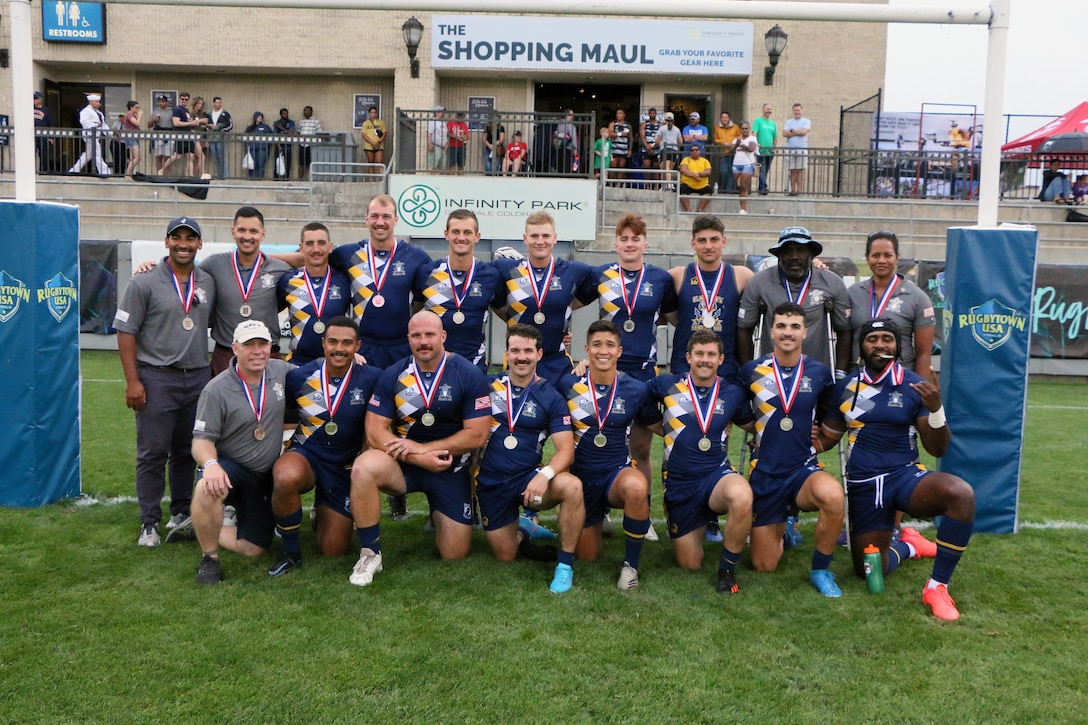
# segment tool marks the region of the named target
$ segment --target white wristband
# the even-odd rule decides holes
[[[944,409],[942,404],[937,410],[930,413],[929,418],[929,425],[931,429],[937,429],[945,427],[947,423]]]
[[[550,481],[554,478],[556,474],[553,468],[549,465],[544,467],[540,469],[539,473],[544,476],[546,480]]]
[[[841,381],[847,377],[847,371],[840,369],[836,369],[834,372],[834,377],[835,381]]]
[[[218,460],[213,458],[205,462],[200,468],[203,470],[212,465],[219,465]]]

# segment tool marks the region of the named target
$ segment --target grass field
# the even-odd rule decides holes
[[[96,504],[65,503],[34,510],[0,509],[0,722],[363,723],[637,722],[644,723],[989,723],[1084,722],[1088,696],[1084,683],[1088,586],[1080,568],[1088,556],[1088,498],[1080,487],[1088,395],[1084,386],[1042,382],[1031,385],[1021,503],[1022,532],[1014,536],[978,535],[967,552],[951,586],[964,617],[954,625],[936,622],[918,600],[930,564],[910,561],[888,579],[886,595],[872,597],[850,573],[845,548],[832,564],[845,593],[841,600],[823,599],[807,582],[814,518],[803,518],[804,545],[786,555],[778,573],[756,574],[742,561],[739,596],[724,598],[713,591],[716,548],[710,544],[704,571],[694,575],[674,568],[667,541],[646,544],[638,591],[615,590],[623,542],[608,541],[602,562],[576,564],[575,590],[560,599],[547,592],[551,566],[527,561],[501,566],[491,558],[481,533],[468,560],[448,564],[437,560],[420,513],[403,524],[382,520],[386,571],[364,590],[346,583],[354,558],[320,559],[304,534],[305,568],[273,582],[263,573],[279,550],[255,560],[224,554],[224,584],[202,589],[192,582],[199,554],[195,542],[139,550],[133,485],[134,431],[115,354],[84,353],[83,490]],[[408,504],[421,513],[424,501],[413,496]]]

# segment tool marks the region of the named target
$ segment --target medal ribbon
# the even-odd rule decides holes
[[[875,285],[870,287],[870,317],[874,319],[881,317],[889,301],[900,284],[900,279],[898,275],[893,275],[892,281],[889,283],[878,304],[874,307],[875,299]]]
[[[523,391],[521,400],[515,413],[513,406],[513,389],[508,375],[506,385],[506,404],[508,415],[508,426],[511,434],[513,434],[516,423],[529,397],[528,393],[533,384],[539,379],[535,374],[533,379]]]
[[[701,407],[695,385],[689,373],[686,382],[692,401],[694,410],[698,425],[704,437],[708,435],[709,428],[712,420],[720,388],[720,378],[715,377],[715,383],[708,396],[708,403],[705,415]]]
[[[462,286],[463,294],[458,295],[456,283],[453,276],[453,270],[450,264],[449,256],[447,257],[446,264],[450,277],[451,294],[456,308],[458,311],[467,297],[476,269],[476,261],[474,257],[471,266],[466,275]]]
[[[238,252],[236,250],[232,258],[233,269],[236,281],[242,296],[243,302],[247,302],[251,294],[254,284],[263,261],[263,254],[259,254],[250,273],[248,280],[243,283],[240,268]]]
[[[810,268],[795,300],[790,288],[789,281],[783,275],[783,284],[789,301],[803,306],[810,284],[812,272]]]
[[[352,367],[349,367],[338,388],[334,396],[329,393],[329,381],[326,362],[323,361],[320,372],[320,379],[326,407],[329,414],[329,420],[332,420],[341,404],[352,374]]]
[[[258,426],[259,427],[265,406],[266,400],[265,378],[263,372],[258,393],[259,399],[259,404],[255,402],[252,394],[249,389],[249,386],[238,371],[236,362],[234,369],[240,380],[242,389],[252,410],[255,414]]]
[[[329,282],[330,274],[326,273],[321,295],[319,300],[307,271],[303,268],[303,275],[305,282],[316,317],[320,318],[326,305],[328,295],[331,285]]]
[[[392,262],[397,249],[397,240],[394,238],[394,245],[382,269],[380,276],[377,273],[376,260],[372,244],[368,241],[367,246],[367,258],[371,276],[374,282],[375,294],[380,294],[389,272],[392,267]]]
[[[628,314],[628,319],[633,318],[635,305],[637,304],[637,299],[638,293],[642,286],[646,269],[644,264],[641,269],[632,294],[630,302],[628,300],[626,280],[626,276],[624,270],[620,267],[620,289],[623,302]]]
[[[894,360],[890,360],[882,372],[874,379],[869,373],[867,368],[863,367],[860,377],[862,381],[869,385],[875,385],[881,382],[890,376],[891,380],[894,385],[901,385],[905,377],[903,366]]]
[[[600,408],[597,403],[596,386],[587,377],[587,382],[590,388],[592,402],[593,402],[595,417],[598,424],[598,431],[602,433],[604,424],[611,412],[613,404],[615,400],[618,388],[618,377],[614,382],[612,386],[610,398],[606,407],[603,418],[600,413]]]
[[[795,375],[790,390],[787,389],[782,377],[780,368],[775,357],[772,353],[771,360],[774,374],[779,393],[779,397],[784,415],[788,417],[792,407],[795,401],[800,387],[799,382],[803,374],[804,364],[803,355],[798,363]]]
[[[414,358],[411,364],[413,376],[414,376],[426,409],[430,408],[440,381],[444,372],[445,365],[448,358],[448,353],[444,354],[441,362],[436,370],[431,384],[429,387],[424,384],[423,377],[420,373],[417,367]]]
[[[190,271],[188,282],[188,290],[187,294],[183,294],[177,277],[171,271],[170,275],[176,291],[183,307],[184,314],[188,315],[193,304],[195,296],[195,285],[193,284],[194,272]]]
[[[554,276],[555,264],[555,260],[553,256],[542,280],[540,288],[538,287],[535,274],[531,262],[527,262],[528,275],[533,295],[536,302],[538,311],[542,311],[543,305],[550,288],[551,281]]]
[[[708,295],[707,289],[703,281],[703,272],[696,266],[696,278],[704,304],[704,310],[706,315],[711,315],[714,308],[716,299],[724,279],[725,268],[725,264],[721,263],[717,274],[712,292]]]

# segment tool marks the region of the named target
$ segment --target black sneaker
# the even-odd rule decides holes
[[[388,499],[393,520],[398,522],[408,520],[408,514],[406,506],[406,495],[389,495]]]
[[[300,554],[291,554],[285,553],[283,557],[272,567],[267,570],[269,577],[278,577],[283,575],[294,569],[302,567],[302,560]]]
[[[518,554],[523,558],[534,561],[555,563],[558,558],[558,549],[552,545],[538,544],[526,538],[520,541],[518,547]]]
[[[739,588],[736,582],[734,572],[718,569],[718,578],[716,588],[717,593],[733,595],[739,592]]]
[[[220,570],[220,559],[212,557],[208,555],[204,555],[199,564],[196,579],[196,583],[204,585],[212,585],[217,584],[221,581]]]

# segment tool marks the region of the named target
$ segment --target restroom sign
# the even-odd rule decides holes
[[[42,37],[44,41],[55,42],[106,44],[106,12],[104,3],[69,0],[42,0]]]

